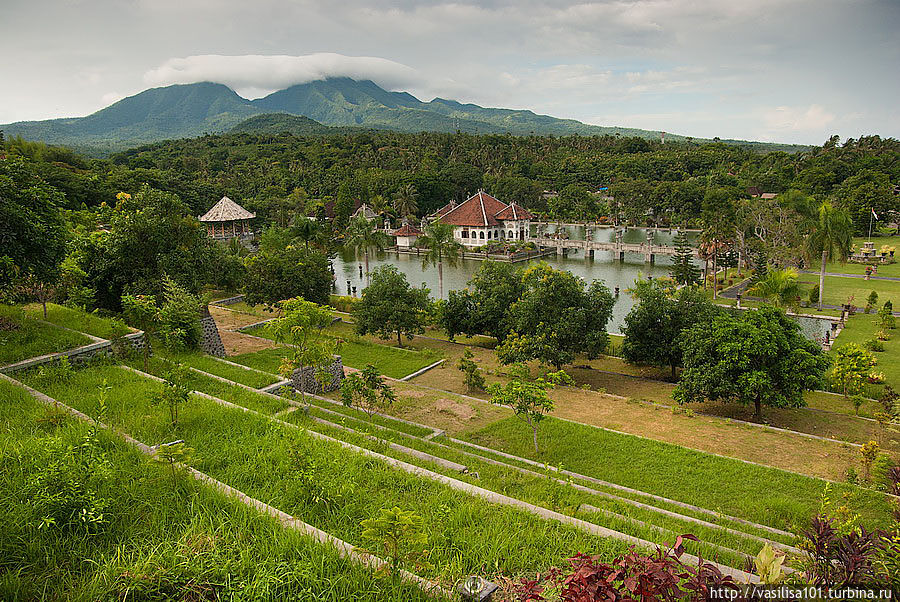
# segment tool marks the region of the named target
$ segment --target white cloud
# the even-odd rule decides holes
[[[259,96],[272,91],[329,77],[348,77],[356,79],[369,79],[387,89],[396,89],[421,83],[421,79],[415,70],[408,66],[386,59],[375,57],[355,57],[332,53],[316,53],[302,56],[274,55],[243,55],[239,56],[199,55],[169,59],[160,66],[145,73],[144,80],[147,84],[155,86],[206,81],[221,83],[248,97]]]
[[[125,95],[115,91],[111,91],[102,95],[100,99],[102,106],[107,106],[116,102],[120,100],[125,97]]]
[[[764,123],[768,129],[778,131],[804,132],[811,131],[821,131],[835,119],[835,115],[817,104],[812,104],[808,108],[781,106],[765,111],[763,115]]]

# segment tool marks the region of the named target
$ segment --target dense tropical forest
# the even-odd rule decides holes
[[[900,178],[900,141],[872,136],[840,142],[836,136],[807,154],[761,153],[724,143],[662,142],[612,136],[584,137],[511,136],[428,133],[410,134],[376,131],[333,137],[237,134],[172,141],[136,148],[104,160],[85,158],[65,149],[13,139],[4,144],[7,153],[24,155],[40,177],[63,194],[62,205],[71,210],[111,202],[119,191],[136,192],[142,183],[176,194],[199,216],[225,193],[266,220],[278,221],[278,214],[301,209],[314,214],[316,205],[334,200],[339,221],[349,215],[357,201],[369,203],[377,210],[390,209],[399,195],[413,198],[417,215],[426,215],[451,200],[460,201],[480,187],[506,201],[515,201],[556,218],[593,219],[614,213],[629,223],[655,222],[699,226],[704,210],[726,210],[755,191],[775,193],[796,189],[850,210],[858,233],[864,232],[872,208],[879,214],[897,210],[896,184]],[[587,194],[605,187],[616,200],[612,207],[603,195]]]

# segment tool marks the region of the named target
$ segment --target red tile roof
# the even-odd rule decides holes
[[[402,227],[392,232],[392,236],[418,236],[424,234],[419,229],[409,224],[404,224]]]
[[[533,218],[532,214],[522,207],[513,202],[508,205],[498,212],[495,217],[500,220],[529,220]]]
[[[442,222],[458,226],[481,227],[498,225],[498,221],[494,216],[507,206],[489,194],[480,191],[462,203],[439,216]]]
[[[457,203],[454,201],[452,201],[447,204],[439,209],[435,212],[434,212],[433,216],[437,217],[441,217],[448,212],[456,207]]]

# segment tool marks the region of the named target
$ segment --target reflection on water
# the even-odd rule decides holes
[[[672,261],[670,256],[657,255],[655,264],[644,263],[644,254],[626,253],[623,263],[614,258],[614,252],[596,251],[594,260],[586,260],[582,252],[578,251],[566,257],[550,256],[541,259],[557,269],[567,270],[589,282],[600,279],[612,291],[619,286],[620,292],[613,309],[613,316],[608,326],[609,333],[620,333],[625,317],[635,303],[626,290],[631,287],[638,276],[666,277]],[[370,254],[370,271],[384,264],[394,264],[413,286],[424,285],[430,289],[433,299],[438,296],[438,282],[437,267],[429,265],[423,269],[422,258],[417,256],[387,252],[377,256]],[[357,296],[365,285],[359,269],[365,265],[362,256],[355,258],[352,253],[342,256],[338,255],[333,261],[335,272],[335,293],[343,295],[348,294],[348,286],[357,288]],[[455,267],[444,264],[444,296],[450,291],[466,288],[468,281],[484,262],[476,260],[460,260]],[[823,341],[826,329],[830,329],[830,320],[800,317],[798,320],[806,336],[812,340]],[[647,242],[646,229],[629,229],[624,236],[624,242]],[[671,244],[675,234],[664,230],[655,233],[654,240],[655,244]],[[593,240],[615,240],[614,230],[609,228],[595,230]],[[540,259],[513,264],[518,267],[527,267]],[[568,228],[572,238],[583,238],[583,230],[572,235],[574,228]],[[697,233],[689,232],[688,240],[695,240]]]
[[[670,256],[657,256],[655,265],[644,263],[644,255],[636,253],[626,253],[624,262],[617,261],[613,252],[596,251],[594,260],[585,260],[583,252],[570,253],[567,258],[551,256],[542,259],[558,270],[567,270],[589,282],[601,279],[612,292],[618,286],[621,291],[613,310],[613,316],[608,329],[613,333],[620,332],[624,317],[635,303],[625,291],[639,275],[666,278],[671,261]],[[438,294],[438,282],[437,267],[429,265],[423,270],[422,259],[413,255],[400,254],[387,252],[378,257],[370,254],[370,271],[384,264],[394,264],[415,287],[424,283],[430,290],[435,299]],[[335,293],[343,295],[347,294],[348,280],[351,287],[357,287],[358,296],[364,285],[364,277],[360,277],[359,267],[364,263],[362,256],[355,258],[352,253],[343,257],[339,256],[333,260],[335,272]],[[451,290],[463,289],[483,262],[475,260],[461,260],[453,267],[444,264],[444,296]],[[645,229],[629,229],[624,237],[626,242],[646,242]],[[657,244],[670,244],[674,235],[661,230],[654,239]],[[608,240],[596,237],[608,235],[612,241],[615,236],[612,227],[595,230],[595,240]],[[518,266],[526,267],[540,260],[513,264]],[[583,232],[579,232],[574,238],[583,238]]]

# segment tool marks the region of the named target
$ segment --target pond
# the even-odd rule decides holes
[[[625,253],[625,260],[621,262],[616,259],[613,252],[597,251],[593,260],[587,259],[580,253],[567,258],[552,256],[514,264],[518,267],[526,267],[542,259],[556,269],[567,270],[589,282],[601,279],[612,292],[619,286],[620,292],[613,310],[613,316],[608,329],[610,333],[619,333],[626,315],[635,303],[626,291],[639,276],[667,277],[672,257],[657,255],[655,264],[644,263],[644,255],[637,253]],[[438,298],[438,281],[437,268],[430,265],[423,269],[421,257],[387,252],[378,256],[370,254],[370,271],[384,264],[395,265],[407,278],[412,285],[419,286],[424,283],[431,291],[432,297]],[[362,255],[357,260],[352,253],[343,257],[339,256],[333,260],[335,272],[335,293],[343,295],[347,294],[348,280],[351,287],[357,287],[357,296],[364,286],[364,276],[360,277],[360,266],[364,268]],[[483,262],[478,260],[460,260],[455,267],[444,265],[444,296],[451,290],[463,289]],[[646,229],[629,229],[625,235],[626,242],[646,242]],[[675,236],[662,229],[655,237],[656,244],[671,244],[671,238]],[[609,240],[614,240],[615,235],[612,227],[595,230],[594,240],[602,240],[595,236],[609,236]],[[579,232],[573,238],[583,237],[583,232]]]

